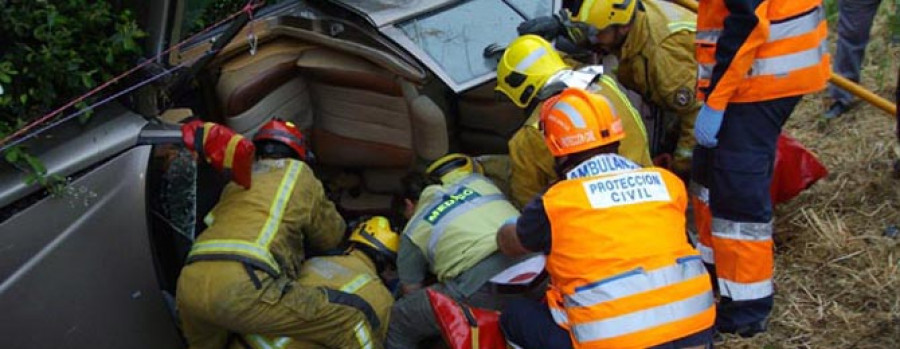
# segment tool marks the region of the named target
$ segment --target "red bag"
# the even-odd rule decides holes
[[[205,123],[199,120],[194,120],[181,126],[182,138],[186,146],[215,169],[225,174],[227,178],[249,190],[251,184],[251,175],[255,152],[255,148],[252,142],[229,128],[225,126],[209,122]]]
[[[773,176],[770,189],[773,205],[789,201],[820,179],[828,175],[828,171],[814,155],[796,140],[782,133],[778,139]]]
[[[458,302],[447,296],[431,289],[426,290],[444,339],[448,346],[452,349],[505,349],[507,346],[499,326],[499,312],[472,307]]]

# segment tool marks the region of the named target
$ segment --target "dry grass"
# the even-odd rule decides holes
[[[886,227],[900,224],[900,179],[892,178],[891,165],[900,153],[894,133],[894,121],[884,113],[864,103],[839,119],[826,124],[818,120],[825,107],[824,94],[807,97],[794,113],[786,128],[788,132],[816,153],[830,171],[830,175],[798,198],[776,209],[776,304],[768,333],[749,339],[728,337],[717,346],[727,348],[900,348],[900,240],[882,236]],[[885,15],[894,6],[885,0],[876,22],[863,71],[863,85],[891,100],[900,66],[900,46],[889,46]]]

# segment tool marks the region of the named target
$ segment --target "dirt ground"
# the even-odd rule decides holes
[[[892,176],[893,160],[900,158],[900,147],[894,134],[895,126],[893,117],[863,102],[838,119],[825,123],[820,117],[827,105],[825,93],[806,97],[789,120],[786,131],[816,153],[829,170],[830,175],[793,201],[776,208],[776,302],[768,333],[749,339],[727,337],[716,345],[721,348],[900,348],[900,237],[886,237],[886,229],[892,225],[900,226],[900,180]],[[862,85],[892,101],[900,62],[900,45],[890,44],[886,21],[887,11],[895,11],[885,0],[873,29],[873,34],[864,64]]]

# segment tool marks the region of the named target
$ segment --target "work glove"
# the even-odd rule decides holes
[[[524,21],[517,28],[518,35],[534,34],[542,37],[548,40],[552,40],[561,35],[564,30],[564,25],[559,16],[560,15],[551,15],[538,17]]]
[[[597,34],[592,25],[582,22],[572,21],[571,16],[567,10],[563,9],[557,14],[533,18],[522,23],[516,28],[519,35],[533,34],[538,35],[550,41],[562,37],[579,47],[589,47],[591,36]]]
[[[694,133],[697,143],[704,147],[711,148],[717,146],[717,135],[720,129],[723,120],[724,110],[717,110],[710,107],[704,103],[697,117],[694,128]]]

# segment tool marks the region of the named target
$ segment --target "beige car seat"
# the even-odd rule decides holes
[[[227,124],[239,132],[249,136],[273,115],[292,121],[308,132],[317,162],[317,175],[328,185],[330,179],[340,183],[336,186],[358,186],[343,192],[338,203],[345,211],[362,213],[377,212],[390,207],[391,195],[401,191],[399,178],[416,166],[433,160],[448,152],[448,139],[446,121],[442,111],[428,96],[420,95],[416,86],[367,59],[335,49],[304,44],[295,40],[277,39],[259,48],[257,55],[242,54],[224,63],[216,92]],[[360,176],[359,180],[347,180],[347,172]]]

